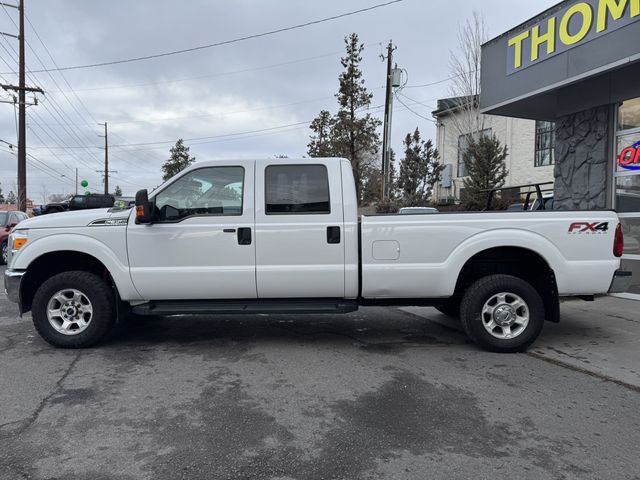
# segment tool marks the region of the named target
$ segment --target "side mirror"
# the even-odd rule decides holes
[[[152,221],[152,207],[150,202],[148,198],[148,191],[145,189],[136,192],[135,203],[136,224],[150,224]]]

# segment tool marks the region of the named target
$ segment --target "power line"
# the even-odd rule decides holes
[[[283,129],[295,126],[305,126],[311,123],[311,121],[306,121],[302,122],[299,122],[260,129],[226,134],[205,137],[185,138],[184,141],[189,142],[237,136]],[[158,141],[151,142],[131,143],[109,145],[113,148],[133,147],[175,143],[175,138],[174,140]],[[79,146],[71,146],[67,148],[77,149],[85,147]],[[31,148],[46,148],[46,146],[34,146]]]
[[[63,183],[66,181],[71,181],[66,176],[62,176],[56,172],[46,165],[46,164],[30,154],[27,154],[27,164],[50,177],[55,179]],[[1,150],[14,156],[17,154],[11,150]],[[41,167],[33,162],[32,160],[36,161],[43,166]],[[42,167],[50,168],[46,170]],[[9,143],[7,142],[1,141],[4,143]],[[14,145],[8,144],[12,147]]]
[[[70,129],[72,129],[71,124],[64,119],[61,111],[63,111],[61,106],[52,98],[52,106],[58,113],[60,117]],[[46,66],[38,54],[28,41],[26,43],[29,48],[33,53],[38,61],[42,66],[46,68]],[[63,91],[63,95],[71,107],[75,110],[79,117],[82,118],[81,114],[75,106],[69,99]],[[6,9],[5,6],[0,3],[3,9],[13,24],[17,27],[14,20]],[[60,89],[59,85],[51,73],[47,72],[48,75],[54,83],[57,88]],[[82,145],[85,145],[77,134],[76,137]],[[31,78],[39,81],[35,75],[31,74]],[[93,153],[87,150],[90,155],[93,155]],[[43,41],[38,37],[41,42]],[[60,106],[60,109],[56,108]],[[45,107],[46,110],[46,104]]]
[[[88,123],[83,126],[93,126],[99,123],[73,88],[68,80],[61,70],[59,74],[62,78],[73,95],[92,121],[93,121],[93,124]],[[28,17],[25,17],[36,37],[46,52],[55,67],[59,67],[50,51],[33,24]],[[73,108],[81,120],[86,121],[85,117],[80,112],[61,89],[55,80],[49,72],[47,72],[67,101]],[[36,56],[44,68],[44,64],[36,53]],[[31,49],[35,53],[34,49],[29,45]],[[118,136],[121,138],[126,142],[125,138]],[[146,155],[150,156],[147,152]]]
[[[59,67],[53,69],[31,70],[30,73],[38,73],[50,71],[63,71],[107,66],[135,62],[191,52],[217,47],[272,35],[302,28],[330,21],[355,15],[401,2],[405,0],[392,0],[361,9],[348,12],[290,26],[228,40],[177,50],[142,56],[118,60],[71,66]]]
[[[250,109],[227,112],[197,114],[174,117],[155,118],[151,119],[122,121],[112,120],[109,121],[110,125],[125,125],[143,123],[151,123],[201,118],[214,117],[224,117],[234,115],[250,113],[261,111],[288,107],[319,102],[324,100],[336,98],[332,95],[330,96],[320,97],[301,101],[282,104],[269,105],[261,107]],[[75,124],[78,126],[86,126],[91,124]]]
[[[420,88],[433,86],[444,83],[448,81],[459,77],[477,72],[477,70],[470,70],[472,71],[465,72],[455,75],[448,77],[444,79],[428,83],[417,85],[407,86],[403,88]]]
[[[51,106],[57,115],[63,123],[56,122],[59,126],[60,125],[70,138],[72,138],[79,143],[80,147],[86,151],[98,161],[97,157],[93,154],[82,140],[77,133],[73,132],[73,129],[71,125],[64,116],[63,110],[56,101],[52,97],[51,102]],[[47,102],[40,103],[55,122],[55,116],[49,108]],[[15,59],[10,51],[1,42],[0,45],[7,53],[11,59],[15,61]],[[35,83],[39,80],[34,75],[28,75],[31,81]],[[65,146],[64,148],[69,148],[59,135],[52,130]],[[87,165],[85,161],[80,157],[78,157],[78,161]],[[36,118],[41,119],[40,115],[35,111]],[[15,48],[9,43],[9,45],[15,54]],[[6,42],[5,38],[1,38],[2,42]],[[29,48],[33,51],[32,47],[29,44]],[[37,125],[38,124],[35,120],[33,123]],[[40,62],[42,64],[41,59]]]
[[[74,171],[74,168],[70,167],[58,154],[49,148],[48,150],[50,151],[53,156],[57,159],[67,168],[71,171]],[[44,143],[42,139],[33,128],[32,129],[30,125],[27,125],[28,130],[42,143]]]
[[[204,137],[188,138],[182,139],[187,142],[206,140],[222,138],[226,137],[239,136],[250,134],[259,133],[282,129],[291,127],[304,126],[310,124],[312,120],[305,121],[282,125],[281,125],[254,130]],[[169,140],[165,141],[145,142],[140,143],[120,144],[111,145],[111,147],[148,146],[146,145],[163,144],[168,144],[175,143],[175,140]],[[381,108],[382,106],[370,107],[368,110]]]
[[[423,106],[432,110],[436,110],[436,108],[434,106],[430,105],[427,104],[422,101],[419,101],[407,96],[403,93],[398,93],[406,99],[414,103],[414,104],[418,104]],[[431,100],[426,100],[429,101]]]
[[[311,120],[307,121],[275,126],[262,129],[252,130],[205,137],[187,138],[183,140],[186,142],[197,142],[190,145],[197,145],[230,141],[243,140],[243,139],[290,132],[304,128],[311,123]],[[167,147],[167,144],[175,143],[175,140],[110,145],[110,148],[118,147],[122,153],[137,151],[153,150]],[[370,111],[382,109],[384,105],[379,105],[359,110],[361,111]],[[54,149],[60,147],[48,147],[45,145],[37,145],[30,148],[50,148]],[[84,148],[79,146],[69,146],[63,148],[76,149]],[[410,107],[402,102],[406,109],[410,111]],[[401,108],[396,111],[403,111]],[[141,147],[150,147],[148,148],[139,148]]]
[[[396,95],[396,98],[398,101],[400,103],[408,110],[417,116],[425,120],[429,121],[433,123],[437,123],[434,120],[424,116],[414,110],[407,105],[401,100],[399,95]]]
[[[110,85],[88,88],[75,89],[76,91],[83,92],[106,90],[143,87],[155,85],[160,85],[176,83],[188,81],[199,80],[207,78],[213,78],[238,74],[265,70],[278,67],[292,65],[304,62],[325,58],[334,57],[345,52],[340,51],[321,55],[261,66],[223,72],[208,74],[165,80],[151,82],[116,85]],[[373,44],[368,44],[364,46],[369,46]]]

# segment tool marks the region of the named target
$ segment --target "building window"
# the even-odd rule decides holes
[[[470,141],[473,137],[473,139],[477,140],[483,136],[488,136],[489,138],[492,134],[492,129],[488,128],[481,131],[476,132],[473,134],[468,134],[460,135],[458,139],[458,156],[457,173],[457,177],[464,177],[468,175],[466,167],[464,163],[464,155],[470,145]]]
[[[640,98],[625,101],[618,105],[617,118],[616,139],[615,143],[616,149],[614,177],[614,206],[618,214],[625,235],[623,262],[623,269],[634,272],[633,280],[628,292],[635,296],[632,298],[640,299],[640,282],[637,274],[640,270]]]
[[[555,140],[555,123],[546,121],[536,121],[535,159],[535,167],[548,166],[553,165],[555,162],[554,158]]]

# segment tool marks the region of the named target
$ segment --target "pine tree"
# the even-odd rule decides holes
[[[400,170],[397,182],[403,205],[408,206],[423,206],[429,201],[435,184],[440,180],[444,166],[439,161],[439,155],[431,140],[424,141],[421,137],[418,127],[414,132],[407,134],[403,142],[405,149],[405,155],[400,164]]]
[[[390,155],[390,163],[389,186],[388,185],[389,194],[388,201],[384,202],[384,206],[380,209],[381,203],[383,178],[382,171],[382,164],[381,159],[374,162],[367,163],[363,166],[361,204],[366,205],[376,204],[378,213],[388,213],[397,212],[396,199],[397,201],[397,175],[395,165],[395,152],[391,148]]]
[[[176,143],[175,146],[170,149],[170,158],[162,165],[163,179],[165,181],[171,178],[189,166],[195,161],[195,157],[189,157],[189,147],[184,146],[183,139],[179,139]]]
[[[121,196],[123,195],[121,187],[118,184],[115,189],[114,194],[116,196]]]
[[[508,154],[507,146],[502,146],[499,140],[493,135],[481,135],[477,138],[470,137],[468,147],[463,154],[463,160],[468,176],[463,179],[464,193],[462,201],[467,210],[479,210],[485,207],[486,194],[482,190],[502,187],[509,173],[506,167],[505,160]]]
[[[7,198],[6,200],[8,204],[15,204],[17,200],[16,197],[15,193],[12,191],[10,191],[7,196]]]
[[[336,95],[338,102],[339,109],[336,115],[332,117],[324,109],[312,123],[311,128],[314,133],[308,146],[310,156],[340,156],[350,160],[355,180],[358,197],[360,202],[363,183],[363,171],[376,162],[380,142],[377,130],[381,124],[380,120],[367,113],[361,116],[360,111],[369,107],[373,96],[366,88],[360,64],[364,47],[360,42],[357,34],[353,33],[345,38],[346,54],[340,61],[344,69],[339,78],[339,91]]]
[[[2,191],[2,188],[0,188],[0,203],[5,203],[5,199]]]
[[[330,112],[326,110],[322,110],[316,118],[312,122],[310,127],[314,134],[310,136],[310,141],[308,145],[308,155],[313,158],[322,157],[329,157],[333,156],[332,133],[332,129],[334,120],[331,116]]]

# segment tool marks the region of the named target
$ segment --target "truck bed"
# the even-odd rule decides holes
[[[537,253],[555,273],[559,295],[583,295],[607,292],[613,275],[620,264],[612,249],[618,218],[612,211],[541,211],[536,212],[501,212],[449,213],[405,216],[401,215],[363,216],[360,222],[361,235],[360,248],[362,275],[361,294],[364,298],[433,297],[448,297],[453,294],[460,273],[465,264],[476,255],[491,249],[520,249]]]

